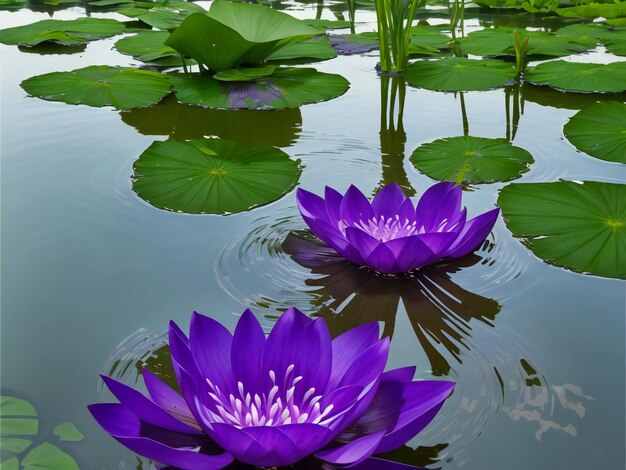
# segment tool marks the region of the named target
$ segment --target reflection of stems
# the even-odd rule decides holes
[[[521,98],[521,91],[520,84],[516,82],[516,84],[505,89],[505,103],[506,125],[506,136],[507,140],[512,141],[514,140],[518,129],[521,115],[523,115],[523,102]],[[511,109],[510,100],[513,104],[513,108],[511,113]]]
[[[460,98],[461,110],[462,116],[463,130],[464,136],[468,136],[469,134],[469,124],[463,92],[459,92]]]
[[[316,15],[316,19],[321,19],[322,14],[323,12],[324,4],[324,0],[318,0],[317,5]]]
[[[406,135],[403,125],[403,118],[406,90],[406,85],[402,77],[381,75],[381,104],[380,127],[380,140],[382,163],[382,178],[379,187],[395,182],[402,187],[406,195],[411,196],[416,194],[409,181],[404,168],[404,158]]]

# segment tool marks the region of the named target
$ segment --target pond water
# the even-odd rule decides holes
[[[409,279],[389,279],[343,264],[322,268],[298,264],[298,252],[306,226],[299,216],[293,190],[274,203],[234,215],[190,215],[157,209],[138,197],[131,188],[132,163],[155,140],[217,136],[248,143],[278,146],[304,166],[299,185],[319,194],[327,184],[343,192],[352,182],[369,194],[385,183],[397,181],[411,194],[421,195],[434,181],[414,169],[408,158],[421,143],[459,135],[508,138],[531,153],[536,161],[516,182],[571,180],[624,182],[626,166],[599,160],[577,151],[563,136],[563,126],[577,110],[597,99],[625,101],[626,95],[577,95],[526,85],[481,92],[443,93],[407,87],[402,130],[381,128],[381,78],[376,74],[377,52],[336,58],[314,64],[319,71],[341,74],[351,82],[350,90],[340,98],[291,110],[264,112],[198,110],[168,100],[152,108],[120,112],[28,98],[18,83],[34,75],[94,65],[139,65],[112,49],[116,37],[93,42],[69,55],[56,47],[44,53],[0,45],[2,118],[1,129],[2,179],[2,394],[25,398],[39,411],[39,441],[47,441],[56,425],[69,420],[85,435],[85,440],[60,445],[83,468],[122,469],[149,467],[105,434],[90,416],[85,405],[104,399],[97,373],[110,373],[131,383],[138,381],[135,362],[144,359],[156,367],[165,366],[160,355],[169,319],[186,326],[193,309],[212,316],[232,329],[244,308],[250,306],[268,330],[282,310],[290,306],[325,317],[334,335],[367,321],[379,321],[392,338],[389,368],[417,364],[419,377],[450,377],[458,386],[431,426],[390,459],[435,469],[624,469],[625,293],[623,281],[576,273],[544,263],[513,237],[500,217],[491,236],[474,256],[434,266]],[[83,7],[0,12],[2,28],[47,18],[70,19],[85,15]],[[463,199],[471,215],[493,208],[503,183],[467,186]],[[344,4],[320,5],[288,2],[277,5],[300,18],[335,18],[335,13],[347,15]],[[468,32],[486,23],[506,24],[514,18],[484,15],[466,22]],[[358,31],[371,30],[376,18],[372,11],[357,9]],[[579,61],[618,60],[600,48],[571,59]],[[112,12],[92,16],[121,18]]]

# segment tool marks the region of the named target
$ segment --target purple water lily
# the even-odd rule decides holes
[[[349,261],[357,265],[369,267],[381,273],[393,274],[404,273],[425,266],[443,258],[459,258],[475,250],[485,239],[491,231],[500,212],[497,208],[466,221],[466,208],[461,209],[462,189],[458,184],[443,182],[434,185],[425,192],[415,207],[396,183],[388,184],[378,192],[371,203],[361,191],[352,185],[343,196],[334,189],[326,187],[324,199],[299,187],[297,194],[298,207],[306,223],[319,238]]]
[[[371,455],[393,450],[403,445],[418,433],[433,419],[454,387],[454,382],[425,380],[412,381],[416,367],[408,367],[384,372],[389,346],[389,338],[379,339],[378,323],[367,324],[348,331],[332,340],[323,319],[313,320],[292,307],[282,315],[267,338],[252,312],[246,309],[237,325],[234,335],[213,319],[194,312],[188,338],[174,322],[170,324],[169,341],[174,369],[181,390],[179,394],[147,370],[142,371],[149,397],[109,377],[102,378],[120,403],[90,405],[89,409],[101,426],[118,441],[136,453],[163,464],[190,470],[223,468],[234,460],[262,467],[282,467],[311,458],[325,468],[353,466],[364,469],[394,468],[396,464],[370,459]]]

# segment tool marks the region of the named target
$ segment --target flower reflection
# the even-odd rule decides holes
[[[479,262],[482,258],[474,253],[460,259],[447,261],[422,269],[413,277],[389,278],[358,268],[342,259],[331,249],[292,232],[288,235],[283,244],[283,249],[299,264],[322,276],[307,280],[308,285],[318,287],[314,304],[327,323],[332,334],[337,335],[361,324],[376,321],[384,323],[384,335],[392,337],[394,330],[396,314],[401,299],[416,335],[428,357],[434,375],[448,375],[451,366],[436,345],[442,345],[455,359],[459,360],[462,348],[470,348],[464,339],[471,333],[470,321],[474,319],[490,324],[500,310],[499,302],[467,291],[453,282],[449,275]]]

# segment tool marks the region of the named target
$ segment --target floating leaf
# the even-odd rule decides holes
[[[0,416],[1,422],[0,431],[0,435],[3,439],[9,436],[33,436],[37,434],[38,430],[38,423],[37,414],[34,408],[28,401],[9,396],[2,396],[0,399]]]
[[[164,30],[171,30],[177,28],[190,14],[207,11],[202,7],[192,2],[168,0],[160,3],[148,3],[149,9],[143,8],[139,5],[135,4],[131,4],[124,8],[119,9],[118,12],[123,15],[136,18],[148,25],[154,28]]]
[[[567,138],[577,149],[590,155],[607,161],[618,162],[626,164],[626,104],[615,102],[604,102],[595,104],[585,108],[572,117],[564,127],[564,133]]]
[[[575,41],[569,37],[556,35],[544,32],[530,31],[520,28],[507,28],[503,27],[472,32],[460,41],[462,51],[470,54],[484,56],[500,56],[504,55],[515,56],[514,33],[517,32],[522,42],[528,36],[528,55],[535,55],[559,57],[581,52],[595,46],[597,42],[594,38],[584,42],[579,38]]]
[[[68,421],[65,421],[54,428],[53,433],[54,435],[58,436],[61,441],[74,442],[80,441],[84,439],[84,435],[78,431],[74,424]]]
[[[559,29],[555,34],[573,38],[573,40],[587,40],[592,39],[601,41],[607,48],[611,52],[617,55],[626,55],[626,29],[607,28],[603,25],[597,24],[574,24]]]
[[[529,68],[525,73],[525,77],[529,82],[542,85],[547,85],[557,89],[568,91],[587,92],[621,92],[626,90],[626,62],[619,62],[607,64],[585,63],[576,63],[559,60],[539,64],[538,66]]]
[[[220,82],[209,77],[196,74],[189,76],[181,74],[169,74],[175,94],[178,100],[184,103],[219,109],[278,109],[298,107],[304,104],[308,104],[331,99],[343,94],[349,88],[349,82],[339,75],[322,73],[310,68],[278,68],[272,75],[247,82]]]
[[[231,69],[244,65],[260,65],[271,55],[288,44],[304,40],[318,35],[321,31],[287,14],[259,5],[243,3],[233,3],[223,0],[215,0],[207,14],[201,13],[191,14],[167,39],[166,44],[186,56],[191,57],[214,72]]]
[[[451,38],[440,31],[437,27],[431,26],[425,26],[420,25],[411,27],[410,32],[410,54],[435,54],[440,50],[451,49]]]
[[[595,18],[600,17],[612,19],[613,18],[617,18],[626,17],[626,2],[617,2],[604,4],[598,3],[594,3],[572,7],[560,8],[556,8],[552,10],[560,16],[571,18]]]
[[[43,443],[33,449],[26,455],[21,464],[22,468],[25,470],[79,470],[78,466],[73,458],[59,449],[58,447],[48,443]]]
[[[3,437],[0,441],[0,450],[3,452],[16,453],[20,453],[27,449],[32,443],[32,441],[28,439],[8,437]],[[0,468],[4,468],[2,463]]]
[[[410,159],[413,164],[418,170],[436,180],[469,183],[489,183],[499,181],[508,181],[516,178],[526,171],[534,161],[530,153],[523,149],[515,146],[505,139],[495,139],[467,136],[440,139],[420,146],[413,153]]]
[[[60,101],[70,104],[83,104],[96,107],[112,106],[118,109],[129,109],[140,107],[149,106],[158,102],[169,93],[170,84],[166,77],[158,73],[149,71],[129,68],[117,68],[106,66],[91,66],[69,72],[54,72],[30,78],[21,83],[22,88],[30,94],[47,100]]]
[[[262,67],[251,67],[247,68],[243,67],[220,71],[212,76],[216,80],[230,82],[234,82],[241,81],[245,82],[272,75],[276,69],[276,66],[272,65],[267,65]]]
[[[443,91],[463,91],[486,90],[503,86],[516,77],[517,73],[511,65],[501,61],[489,59],[476,60],[460,57],[451,57],[435,60],[420,60],[409,65],[405,73],[405,78],[409,85],[432,90]]]
[[[291,160],[288,155],[278,149],[270,147],[249,147],[235,142],[217,139],[197,139],[183,142],[177,141],[154,142],[134,164],[134,178],[133,189],[144,199],[157,208],[195,214],[227,214],[240,212],[275,201],[295,186],[301,173],[299,160]]]
[[[626,185],[596,182],[581,183],[561,181],[550,183],[510,184],[501,190],[498,201],[509,229],[518,237],[540,258],[550,263],[580,272],[615,278],[626,278]]]
[[[0,470],[19,470],[19,462],[18,458],[14,456],[0,463]]]
[[[74,20],[44,20],[27,25],[0,30],[0,43],[9,45],[34,46],[46,42],[52,42],[64,45],[80,45],[92,40],[104,38],[116,35],[124,31],[124,25],[118,21],[111,19],[89,18],[79,18]]]
[[[179,53],[170,47],[165,45],[164,43],[170,33],[166,31],[147,31],[141,33],[123,38],[117,41],[114,46],[120,53],[132,56],[137,60],[149,63],[154,63],[159,65],[174,66],[182,65],[182,61]]]
[[[304,19],[302,21],[311,26],[319,28],[328,29],[341,29],[350,28],[352,24],[350,21],[342,20],[315,19]]]
[[[286,45],[268,57],[268,61],[294,61],[300,59],[326,60],[336,57],[337,54],[327,37],[314,38],[300,42]]]

